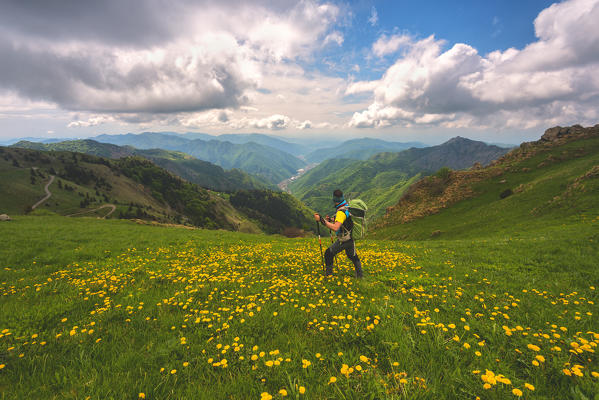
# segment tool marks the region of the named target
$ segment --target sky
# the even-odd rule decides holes
[[[96,3],[77,0],[5,0],[0,3],[0,141],[20,137],[62,137],[81,138],[104,134],[151,131],[222,133],[261,133],[288,137],[344,139],[366,137],[436,144],[456,135],[498,143],[516,143],[538,139],[547,127],[599,124],[599,0],[569,0],[558,2],[536,0],[442,1],[366,0],[346,1],[230,0],[210,1],[174,0],[104,0]]]

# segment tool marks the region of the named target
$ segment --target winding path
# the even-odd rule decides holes
[[[48,183],[46,185],[44,189],[47,195],[31,207],[32,210],[42,204],[50,198],[52,194],[48,189],[50,185],[54,181],[55,177],[54,175],[50,175],[50,179]]]

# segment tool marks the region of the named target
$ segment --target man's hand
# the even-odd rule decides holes
[[[326,222],[324,218],[325,217],[323,217],[317,213],[314,214],[315,220],[319,221],[322,225],[326,226]]]

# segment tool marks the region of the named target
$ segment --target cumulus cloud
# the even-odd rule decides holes
[[[287,128],[290,122],[290,118],[284,115],[276,114],[269,117],[261,119],[251,121],[250,125],[256,128],[262,129],[279,130]]]
[[[472,126],[529,126],[533,122],[545,125],[558,114],[563,123],[580,122],[593,123],[599,103],[599,78],[596,72],[599,68],[599,30],[594,28],[599,18],[599,0],[572,0],[553,5],[539,14],[534,23],[537,40],[520,50],[511,48],[505,51],[498,51],[482,56],[470,45],[459,43],[446,50],[444,41],[431,36],[421,40],[402,43],[407,48],[379,80],[356,82],[348,86],[346,94],[369,92],[373,94],[373,101],[367,109],[354,114],[349,123],[352,127],[383,127],[391,125],[409,126],[426,125],[453,127],[468,123]],[[389,38],[380,37],[373,49],[383,55],[392,47]]]
[[[400,47],[405,46],[411,44],[412,41],[410,37],[406,35],[393,35],[388,37],[384,34],[372,45],[372,51],[376,56],[381,57],[394,53],[400,49]]]
[[[310,129],[312,126],[312,122],[310,120],[306,120],[302,122],[298,125],[298,128],[302,130],[306,129]]]
[[[329,43],[343,44],[343,36],[332,29],[340,11],[336,5],[308,0],[299,2],[282,1],[273,6],[264,1],[195,2],[188,0],[151,0],[140,2],[129,0],[108,0],[91,4],[74,0],[63,1],[55,4],[42,1],[28,2],[10,0],[3,3],[0,18],[0,89],[16,92],[21,98],[52,102],[62,109],[115,114],[171,113],[194,112],[217,109],[235,109],[249,104],[247,90],[261,86],[264,72],[278,63],[293,63]]]
[[[69,123],[67,126],[68,128],[87,127],[96,126],[115,121],[115,119],[109,116],[101,115],[97,115],[89,118],[85,120],[80,120],[78,119]]]

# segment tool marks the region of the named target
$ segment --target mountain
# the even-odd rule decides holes
[[[405,143],[395,142],[390,142],[378,139],[368,138],[360,138],[346,141],[337,146],[333,147],[318,149],[308,153],[305,157],[306,161],[310,163],[318,163],[331,158],[343,158],[361,160],[365,160],[378,153],[385,152],[396,152],[408,149],[412,147],[423,147],[423,144],[416,142]]]
[[[461,169],[469,167],[476,163],[486,164],[506,153],[507,149],[487,145],[482,142],[456,137],[441,145],[423,148],[413,148],[395,153],[379,153],[364,161],[341,159],[326,160],[287,186],[292,193],[311,208],[324,212],[332,207],[330,198],[333,190],[340,188],[346,193],[346,198],[360,198],[368,204],[371,218],[379,217],[385,212],[385,208],[397,203],[406,188],[423,174],[429,173],[444,167],[455,169]]]
[[[244,144],[252,142],[277,149],[277,150],[291,154],[297,157],[304,155],[309,151],[308,147],[301,144],[294,143],[277,138],[272,136],[253,133],[251,134],[223,134],[213,137],[217,140],[226,141],[237,144]]]
[[[145,158],[133,156],[113,160],[86,154],[64,151],[42,151],[12,147],[0,147],[0,213],[21,214],[30,212],[34,204],[44,197],[44,188],[47,184],[52,195],[38,207],[44,211],[66,216],[84,215],[102,217],[133,218],[164,223],[184,224],[204,228],[287,234],[291,236],[303,235],[305,230],[312,229],[311,212],[289,194],[264,190],[243,192],[239,195],[213,192],[179,178]],[[261,200],[259,204],[255,201],[241,201],[248,194]],[[233,206],[229,199],[234,195],[239,207]],[[52,181],[50,175],[56,176]]]
[[[462,171],[443,170],[434,175],[421,179],[409,188],[399,202],[388,208],[384,216],[377,224],[376,237],[422,239],[433,236],[456,237],[475,237],[490,229],[517,237],[519,232],[533,228],[546,229],[557,229],[568,220],[582,221],[597,215],[599,211],[599,130],[599,124],[588,128],[577,125],[565,128],[559,127],[548,129],[539,141],[522,144],[488,166]]]
[[[0,142],[0,146],[9,146],[20,141],[26,141],[42,143],[53,143],[63,141],[67,139],[47,138],[23,137],[25,138],[16,138],[7,140]]]
[[[173,132],[160,132],[160,134],[164,134],[182,137],[191,140],[200,139],[206,141],[215,140],[222,141],[226,141],[237,144],[243,144],[252,142],[268,146],[293,155],[297,157],[304,155],[308,152],[309,147],[304,145],[273,136],[255,133],[245,134],[228,134],[212,135],[204,133],[193,132],[183,133],[182,134]]]
[[[237,144],[225,141],[213,140],[207,141],[199,139],[190,140],[185,137],[158,133],[147,132],[142,134],[108,135],[101,135],[93,138],[100,142],[133,146],[138,149],[160,149],[181,151],[202,160],[216,164],[226,169],[237,168],[249,173],[257,175],[265,179],[271,183],[276,184],[295,174],[297,170],[305,165],[303,161],[288,153],[283,152],[274,148],[252,142]]]
[[[148,159],[165,169],[186,180],[212,190],[229,192],[244,189],[276,189],[276,186],[269,183],[238,169],[233,169],[226,171],[221,167],[206,161],[199,160],[182,152],[157,149],[140,150],[130,146],[121,146],[87,139],[85,140],[74,140],[48,144],[20,141],[12,146],[17,147],[48,151],[70,151],[77,152],[115,159],[135,155]]]
[[[112,158],[115,159],[132,155],[134,155],[135,148],[129,147],[124,147],[106,143],[100,143],[93,140],[86,139],[82,140],[71,140],[59,142],[43,143],[25,140],[21,140],[10,147],[14,147],[44,151],[66,151],[83,153],[100,157]]]

